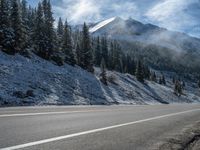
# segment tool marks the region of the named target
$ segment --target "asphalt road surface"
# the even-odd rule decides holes
[[[191,105],[165,105],[143,106],[93,106],[55,107],[28,107],[6,108],[0,108],[0,150],[24,149],[29,150],[105,150],[150,150],[156,147],[158,142],[173,134],[180,132],[185,126],[195,123],[196,121],[200,121],[200,104],[193,104]]]

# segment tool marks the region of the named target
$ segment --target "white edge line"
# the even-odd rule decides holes
[[[109,112],[113,110],[105,109],[98,110],[94,110],[90,109],[92,110],[86,110],[70,111],[64,111],[52,112],[54,111],[50,112],[49,111],[47,112],[31,113],[24,113],[8,114],[0,114],[0,118],[11,117],[18,117],[27,116],[31,116],[46,115],[50,115],[65,114],[80,113],[95,112]],[[120,111],[126,110],[128,109],[120,109]],[[136,104],[135,106],[137,106]]]
[[[92,112],[98,112],[101,110],[86,110],[84,111],[67,111],[53,112],[47,112],[37,113],[33,113],[19,114],[4,114],[0,115],[0,118],[9,117],[15,117],[26,116],[30,116],[45,115],[50,115],[65,114],[77,113]]]
[[[160,119],[164,118],[178,115],[187,113],[196,111],[200,111],[200,109],[193,109],[195,110],[191,110],[175,113],[159,116],[146,119],[136,121],[127,123],[121,124],[116,125],[102,128],[94,129],[95,130],[90,130],[82,132],[71,134],[63,136],[56,137],[42,140],[28,143],[14,146],[9,147],[0,149],[1,150],[13,150],[29,147],[43,144],[53,142],[70,138],[77,137],[83,135],[90,134],[106,130],[117,128],[130,125],[136,124],[149,121]]]

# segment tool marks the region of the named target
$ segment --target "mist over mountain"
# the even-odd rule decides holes
[[[192,37],[186,34],[178,32],[171,31],[164,28],[161,28],[152,24],[144,24],[131,18],[125,20],[119,17],[115,17],[101,22],[94,26],[90,28],[90,31],[93,35],[98,36],[106,35],[107,37],[119,40],[125,40],[131,42],[136,41],[141,42],[145,44],[153,44],[169,48],[178,51],[191,51],[195,52],[200,53],[199,47],[200,43],[200,39]]]
[[[147,62],[149,64],[154,67],[161,69],[167,69],[171,70],[172,68],[176,71],[180,69],[180,72],[185,72],[183,71],[189,72],[192,70],[196,72],[200,69],[199,66],[200,60],[199,62],[200,52],[199,46],[200,44],[200,39],[190,36],[184,33],[172,31],[156,26],[152,24],[144,24],[138,21],[131,18],[125,20],[119,17],[115,17],[108,19],[98,23],[90,28],[90,33],[94,36],[105,36],[110,39],[120,41],[122,47],[124,52],[130,53],[134,53],[134,57],[138,58],[139,57],[143,57]]]

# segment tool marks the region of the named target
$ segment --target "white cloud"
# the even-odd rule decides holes
[[[100,17],[100,13],[99,9],[100,9],[98,5],[96,5],[94,0],[80,0],[73,6],[72,7],[70,11],[70,16],[71,14],[70,20],[73,22],[78,22],[88,20],[99,19]]]
[[[139,18],[139,12],[135,3],[134,2],[117,0],[120,2],[118,2],[111,0],[63,0],[62,3],[57,4],[59,5],[54,5],[53,8],[57,19],[57,16],[61,16],[63,19],[67,17],[69,21],[73,23],[83,23],[84,21],[89,22],[96,22],[110,17],[119,16],[125,18],[132,16]],[[56,4],[56,0],[54,3]]]
[[[127,18],[131,17],[138,18],[140,17],[140,11],[138,9],[137,5],[133,2],[132,2],[126,1],[128,2],[118,3],[113,3],[111,6],[111,10],[114,12],[112,13],[117,15],[115,16],[124,17],[122,18]]]
[[[180,13],[180,12],[183,8],[187,6],[186,0],[166,0],[163,2],[161,2],[156,5],[151,9],[148,11],[146,15],[149,17],[158,21],[162,21],[166,19],[166,18],[173,17],[174,15],[174,13]]]
[[[101,18],[100,13],[100,4],[99,6],[96,2],[96,0],[63,0],[62,5],[53,6],[54,12],[55,10],[55,14],[56,18],[58,16],[63,18],[63,19],[67,18],[69,22],[74,23],[82,23],[85,21],[95,21]]]
[[[169,29],[177,30],[181,30],[186,27],[191,26],[192,26],[196,23],[196,19],[195,19],[189,14],[186,11],[189,5],[198,1],[199,0],[189,0],[191,1],[185,0],[164,0],[151,8],[151,9],[148,10],[146,14],[145,14],[149,21],[156,23],[161,26],[166,27]]]
[[[63,20],[67,18],[69,22],[74,24],[86,22],[96,22],[117,16],[124,18],[132,17],[137,20],[148,23],[150,23],[173,30],[189,33],[194,35],[199,29],[200,19],[199,21],[200,15],[200,0],[140,0],[58,0],[52,0],[53,4],[54,14],[55,18],[62,16]],[[198,34],[200,35],[199,31]]]

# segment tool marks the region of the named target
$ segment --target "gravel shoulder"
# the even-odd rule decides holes
[[[200,150],[200,122],[196,122],[195,124],[188,126],[184,129],[183,128],[182,132],[171,137],[166,138],[163,142],[161,142],[155,147],[159,147],[154,150]]]

